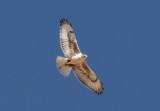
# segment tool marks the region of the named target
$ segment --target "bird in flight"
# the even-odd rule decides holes
[[[71,71],[72,70],[73,70],[76,76],[83,85],[84,85],[99,95],[101,95],[102,94],[104,89],[103,86],[102,82],[99,80],[95,74],[89,67],[85,61],[87,57],[87,55],[81,53],[81,52],[78,46],[75,34],[73,30],[72,26],[67,19],[61,19],[60,22],[60,45],[63,52],[66,58],[59,56],[57,56],[56,63],[58,69],[60,73],[61,73],[65,76],[69,76]]]

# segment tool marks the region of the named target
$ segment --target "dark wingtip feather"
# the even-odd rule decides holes
[[[60,26],[65,25],[63,24],[67,24],[71,26],[72,26],[69,22],[68,20],[63,18],[63,19],[60,20]]]
[[[102,95],[103,93],[103,89],[102,91],[97,93],[98,95]]]
[[[99,95],[102,95],[103,93],[104,88],[102,82],[101,83],[102,87],[101,85],[101,90],[99,92],[95,92]]]

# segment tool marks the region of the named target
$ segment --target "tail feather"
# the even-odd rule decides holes
[[[72,67],[66,66],[65,65],[66,61],[67,63],[67,58],[61,57],[62,56],[57,56],[56,63],[57,66],[59,70],[59,73],[60,71],[63,75],[68,77],[69,76],[72,69]]]

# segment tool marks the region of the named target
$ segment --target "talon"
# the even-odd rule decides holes
[[[71,58],[70,58],[66,61],[69,62],[71,61]]]
[[[71,64],[67,62],[66,61],[65,66],[72,67],[74,65],[72,64]]]

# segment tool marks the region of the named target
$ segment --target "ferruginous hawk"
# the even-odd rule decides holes
[[[60,22],[60,45],[63,52],[66,58],[58,56],[56,60],[56,63],[59,70],[64,76],[69,76],[70,73],[73,68],[73,70],[76,76],[80,81],[80,82],[93,91],[99,95],[99,94],[101,95],[102,94],[104,89],[102,85],[102,83],[97,77],[95,74],[89,67],[85,61],[87,57],[87,55],[81,53],[77,43],[76,37],[73,30],[72,26],[68,21],[67,19],[61,19]]]

